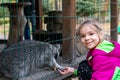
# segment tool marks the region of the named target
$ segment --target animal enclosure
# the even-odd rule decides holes
[[[62,68],[65,66],[71,66],[76,67],[83,60],[84,60],[87,53],[87,51],[82,45],[76,33],[76,31],[80,23],[85,20],[91,18],[95,19],[102,23],[103,25],[104,32],[110,37],[112,32],[116,33],[113,35],[116,39],[117,27],[118,24],[119,26],[119,13],[117,14],[118,11],[120,7],[120,1],[112,0],[59,0],[0,0],[0,33],[0,43],[1,47],[0,54],[0,69],[1,75],[4,75],[13,79],[13,80],[16,79],[20,78],[20,80],[39,80],[37,79],[44,80],[64,80],[69,76],[73,74],[70,74],[66,76],[64,76],[58,73],[59,72],[53,69],[54,68]],[[1,78],[6,79],[8,79],[2,76],[1,77]],[[42,64],[46,63],[44,66]],[[28,72],[30,71],[34,73],[32,73]],[[112,7],[114,4],[114,8]],[[34,1],[36,2],[31,2]]]

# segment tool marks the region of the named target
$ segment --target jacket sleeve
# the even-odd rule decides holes
[[[114,69],[113,71],[114,68],[110,66],[113,65],[114,67],[113,62],[109,62],[111,61],[107,59],[111,59],[103,55],[97,55],[93,57],[92,61],[93,71],[92,75],[91,80],[111,80]],[[108,60],[108,61],[107,62],[107,60]]]

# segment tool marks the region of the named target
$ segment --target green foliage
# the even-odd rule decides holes
[[[10,15],[9,14],[8,8],[2,7],[0,7],[0,18],[3,18]]]
[[[82,16],[87,16],[95,14],[97,11],[98,10],[99,10],[97,6],[94,4],[96,4],[96,0],[83,0],[85,1],[81,0],[77,0],[76,5],[76,9],[77,15]]]
[[[3,18],[10,15],[9,14],[8,8],[4,7],[1,7],[0,5],[0,18]],[[0,3],[4,3],[11,2],[13,0],[0,0]]]
[[[53,5],[50,5],[50,1],[52,0],[42,0],[42,2],[43,14],[46,14],[50,9],[51,11],[51,6]]]
[[[0,25],[5,24],[7,24],[9,21],[7,17],[9,16],[9,12],[8,8],[4,7],[1,7],[0,5]],[[11,0],[0,0],[0,3],[4,3],[11,2]]]
[[[9,23],[9,18],[0,18],[0,25]]]
[[[15,1],[16,0],[0,0],[0,3],[3,3]]]

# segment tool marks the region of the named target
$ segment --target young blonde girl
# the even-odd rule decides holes
[[[120,44],[114,41],[111,41],[105,40],[104,35],[102,31],[102,27],[100,23],[99,24],[96,20],[90,19],[85,21],[81,24],[80,25],[78,29],[78,34],[79,32],[80,39],[82,43],[89,51],[86,58],[86,61],[84,61],[79,65],[78,69],[74,69],[73,67],[65,67],[63,71],[59,70],[60,73],[66,75],[64,74],[72,73],[76,74],[81,80],[120,80]]]

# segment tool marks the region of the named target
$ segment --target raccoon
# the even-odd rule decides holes
[[[59,52],[60,46],[59,48],[58,44],[56,48],[55,46],[51,44],[46,42],[42,42],[33,40],[23,40],[25,41],[18,42],[10,45],[5,48],[0,54],[0,72],[4,74],[5,76],[10,78],[14,80],[20,79],[20,78],[28,76],[33,72],[35,72],[37,68],[43,68],[47,66],[51,67],[55,67],[60,69],[63,68],[63,67],[59,65],[56,61],[55,56],[55,55],[60,53]]]

